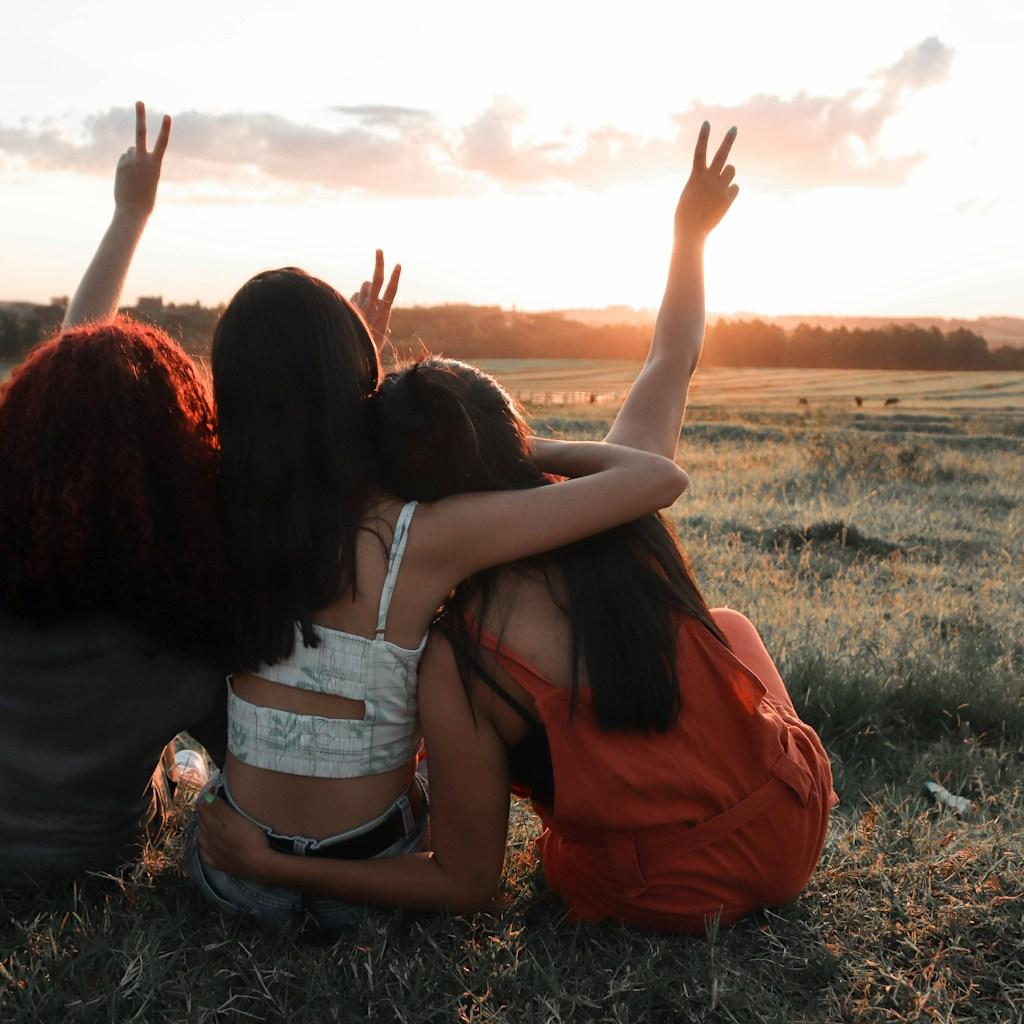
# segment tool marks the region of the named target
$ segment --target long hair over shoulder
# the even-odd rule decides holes
[[[378,388],[380,359],[360,314],[328,284],[294,267],[259,273],[241,288],[226,308],[215,329],[211,358],[222,453],[221,505],[237,593],[230,657],[233,670],[248,670],[286,658],[293,652],[298,623],[305,645],[317,646],[311,615],[357,585],[355,545],[373,475],[372,452],[367,438],[365,400]]]
[[[572,636],[572,707],[585,680],[598,727],[608,731],[665,732],[676,722],[683,706],[676,659],[679,615],[692,616],[724,644],[673,531],[658,513],[520,563],[543,571],[553,598],[562,605],[551,586],[552,570],[563,577]],[[456,361],[427,357],[387,376],[372,403],[371,419],[382,487],[406,500],[437,500],[455,493],[537,487],[552,483],[528,457],[528,426],[498,382],[473,367]],[[445,622],[466,680],[467,670],[480,652],[479,624],[485,620],[501,567],[480,572],[459,586],[448,601]]]
[[[190,653],[221,654],[227,626],[228,573],[214,494],[219,463],[215,423],[207,392],[186,352],[159,329],[125,319],[73,329],[36,346],[0,389],[0,607],[13,616],[47,624],[74,614],[100,612],[116,614]]]

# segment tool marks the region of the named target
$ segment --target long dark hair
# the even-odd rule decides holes
[[[230,661],[234,670],[250,669],[288,657],[294,649],[296,622],[301,628],[305,645],[316,646],[311,614],[357,586],[355,544],[373,475],[372,452],[367,438],[365,401],[377,388],[380,377],[379,357],[360,314],[328,284],[294,267],[260,273],[240,288],[219,319],[212,343],[212,367],[222,451],[222,506],[237,595]]]
[[[597,726],[608,731],[666,732],[678,718],[682,704],[676,663],[678,615],[692,616],[724,644],[673,531],[659,513],[523,562],[544,572],[555,601],[550,574],[553,569],[564,578],[572,637],[572,703],[575,708],[582,679],[586,678]],[[405,499],[436,500],[452,493],[537,487],[550,483],[527,455],[528,426],[498,382],[470,365],[429,356],[387,376],[372,403],[371,421],[383,488]],[[483,571],[461,585],[448,601],[445,623],[466,677],[466,667],[479,658],[479,623],[485,620],[500,568]]]
[[[123,318],[70,330],[35,347],[0,389],[0,607],[13,616],[44,624],[78,614],[109,612],[135,623],[155,637],[191,653],[221,656],[227,624],[228,572],[214,496],[220,456],[209,395],[185,351],[161,330]]]

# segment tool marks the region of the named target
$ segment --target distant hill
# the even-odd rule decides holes
[[[944,333],[961,329],[984,336],[992,349],[1007,345],[1014,347],[1024,347],[1024,318],[995,316],[970,319],[959,318],[915,317],[877,317],[790,315],[759,318],[789,330],[801,324],[829,329],[840,327],[868,329],[880,329],[890,324],[905,325],[915,325],[925,328],[937,327]],[[730,320],[740,319],[747,320],[755,318],[756,314],[740,313],[721,317]],[[716,314],[711,314],[708,319],[713,320],[720,317]]]
[[[800,316],[768,318],[710,315],[701,365],[714,366],[935,370],[1024,370],[1024,319],[943,320],[938,318],[894,322],[888,318]],[[462,304],[398,308],[393,311],[391,347],[397,355],[415,355],[427,350],[467,359],[643,359],[649,345],[654,311],[621,306],[606,309],[531,312]],[[147,296],[125,311],[165,329],[196,358],[208,358],[214,327],[223,307],[166,303],[158,296]],[[47,304],[0,303],[0,359],[13,363],[34,343],[59,328],[67,299],[60,297]]]
[[[937,327],[945,333],[959,329],[964,329],[983,336],[993,349],[1003,346],[1024,347],[1024,317],[992,316],[969,319],[964,318],[849,316],[798,314],[768,316],[752,312],[729,314],[710,312],[707,319],[710,324],[716,321],[757,320],[790,330],[801,324],[829,329],[844,327],[848,329],[880,329],[890,324],[915,325],[925,328]],[[615,305],[602,308],[569,308],[555,311],[572,320],[591,325],[622,325],[645,326],[653,325],[657,311],[651,308]]]

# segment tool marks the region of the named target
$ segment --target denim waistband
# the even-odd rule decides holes
[[[233,809],[262,830],[268,837],[281,842],[292,843],[293,854],[304,855],[311,850],[318,850],[353,839],[376,828],[392,815],[397,808],[401,811],[405,836],[411,836],[416,830],[418,825],[408,792],[403,793],[380,815],[364,824],[341,833],[317,839],[303,836],[279,834],[243,810],[232,797],[225,776],[221,773],[210,782],[210,788],[217,791]],[[414,785],[419,786],[426,806],[426,793],[418,776],[414,776]]]

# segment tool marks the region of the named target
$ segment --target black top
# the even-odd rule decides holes
[[[0,612],[0,886],[39,877],[112,867],[133,854],[141,833],[161,810],[153,779],[163,749],[179,732],[189,731],[220,764],[226,749],[226,690],[222,668],[181,654],[123,621],[106,615],[77,619],[44,628],[19,622]]]

